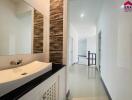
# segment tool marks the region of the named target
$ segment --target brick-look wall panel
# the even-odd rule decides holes
[[[43,53],[43,16],[39,11],[35,10],[34,11],[34,33],[33,46],[33,53]]]
[[[62,65],[63,59],[63,0],[50,0],[50,62],[57,63],[61,63]]]

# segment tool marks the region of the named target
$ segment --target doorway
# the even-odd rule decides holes
[[[83,39],[79,39],[78,42],[79,40],[78,45],[78,64],[87,65],[87,39],[85,38]]]

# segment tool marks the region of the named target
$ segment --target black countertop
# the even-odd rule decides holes
[[[17,100],[28,92],[30,91],[37,86],[43,82],[57,72],[65,66],[66,65],[58,64],[52,64],[52,70],[36,78],[21,86],[22,87],[17,88],[14,90],[8,93],[1,97],[0,96],[0,100]]]

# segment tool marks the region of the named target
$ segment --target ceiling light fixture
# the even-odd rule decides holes
[[[84,18],[84,13],[81,13],[80,16],[80,18]]]

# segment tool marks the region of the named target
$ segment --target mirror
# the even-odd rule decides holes
[[[38,11],[33,8],[24,1],[22,0],[0,0],[0,37],[0,55],[9,55],[24,54],[39,53],[43,53],[43,15]]]

